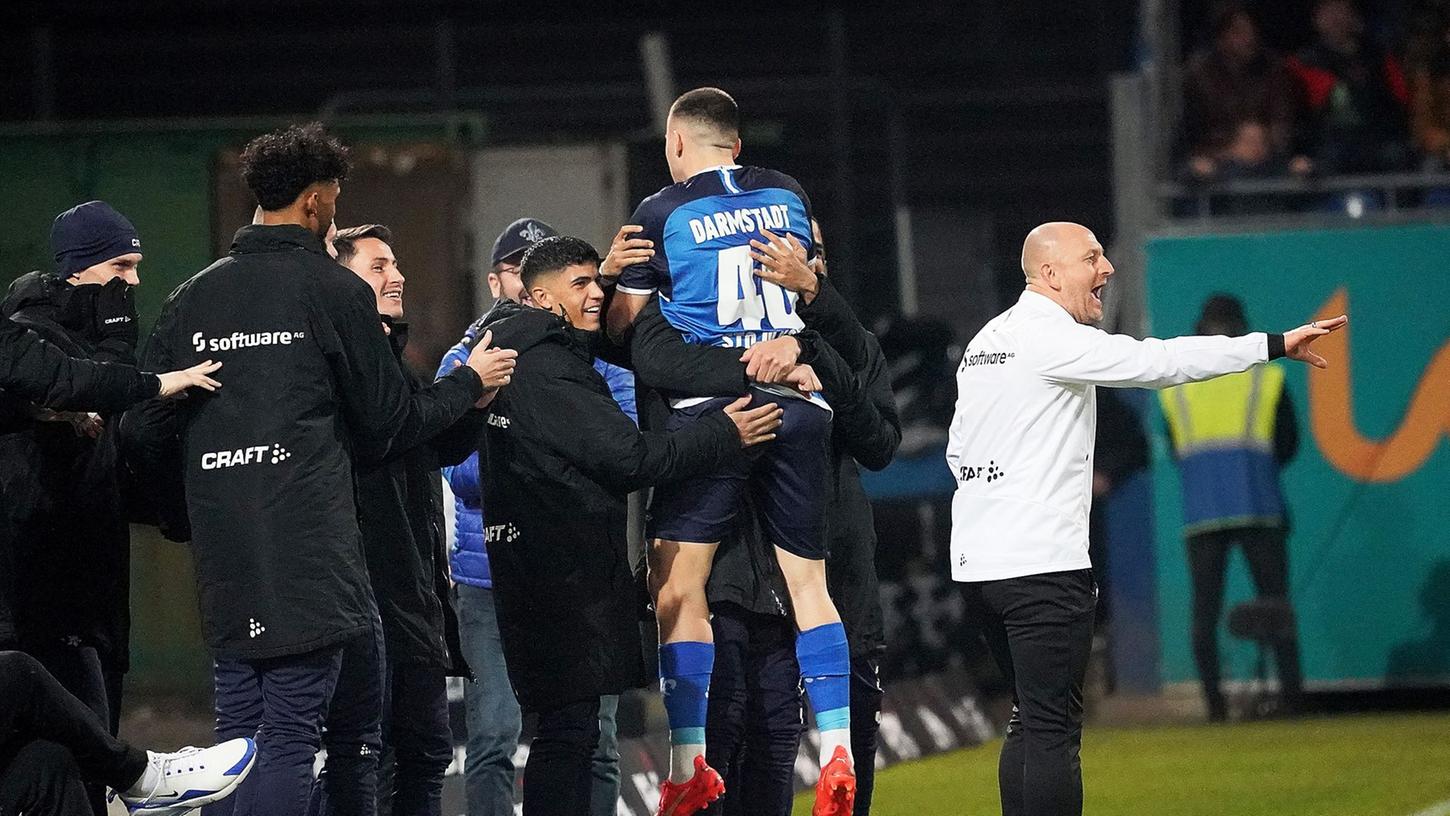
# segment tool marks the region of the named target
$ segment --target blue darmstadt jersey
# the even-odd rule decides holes
[[[762,228],[782,237],[791,233],[813,254],[809,201],[798,182],[783,173],[757,167],[723,166],[699,172],[687,180],[667,187],[640,203],[630,222],[644,227],[639,236],[653,241],[656,251],[650,262],[625,269],[618,282],[619,292],[638,294],[659,293],[662,315],[692,343],[741,348],[801,330],[804,324],[796,312],[797,295],[752,274],[750,239],[762,239]]]

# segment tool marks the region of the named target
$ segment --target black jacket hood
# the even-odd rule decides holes
[[[531,348],[548,343],[564,345],[592,362],[593,356],[591,349],[598,339],[600,332],[588,332],[572,327],[559,316],[543,309],[524,305],[511,301],[501,300],[479,319],[475,334],[480,337],[484,330],[492,331],[492,345],[516,350],[521,353]]]

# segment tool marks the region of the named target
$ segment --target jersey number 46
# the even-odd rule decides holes
[[[743,330],[751,331],[768,330],[801,330],[805,326],[795,310],[797,295],[772,282],[763,280],[754,275],[750,246],[744,245],[718,251],[718,297],[717,316],[721,327],[729,327],[740,321]]]

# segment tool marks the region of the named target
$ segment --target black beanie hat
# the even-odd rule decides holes
[[[141,245],[134,224],[105,202],[97,200],[84,203],[62,213],[55,218],[50,238],[55,264],[55,276],[64,279],[97,264],[128,254],[141,252]]]

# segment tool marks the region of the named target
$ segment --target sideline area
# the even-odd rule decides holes
[[[1450,713],[1361,715],[1232,724],[1088,729],[1084,739],[1085,811],[1098,816],[1139,816],[1146,813],[1180,816],[1402,816],[1438,810],[1450,796]],[[874,815],[901,816],[924,814],[987,816],[998,813],[996,779],[999,739],[982,746],[898,766],[878,773]],[[794,814],[810,813],[810,797],[799,797]]]

